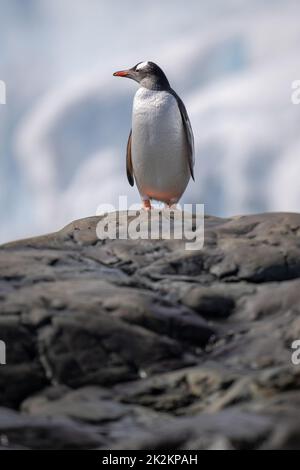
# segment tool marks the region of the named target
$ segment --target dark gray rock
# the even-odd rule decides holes
[[[96,448],[105,442],[103,438],[97,433],[95,429],[88,426],[80,425],[70,419],[63,417],[53,419],[45,417],[42,418],[25,415],[6,409],[0,408],[0,434],[2,438],[2,443],[7,447],[21,446],[28,449],[40,449],[44,450],[48,449],[55,450],[88,448]]]
[[[205,449],[235,449],[300,448],[299,402],[300,366],[291,364],[292,342],[300,337],[300,215],[273,213],[224,219],[205,217],[205,247],[199,251],[186,251],[184,240],[98,240],[96,232],[99,216],[77,221],[53,234],[0,246],[0,337],[7,345],[7,364],[0,366],[0,448],[64,449],[68,448]],[[121,213],[118,229],[125,223]]]

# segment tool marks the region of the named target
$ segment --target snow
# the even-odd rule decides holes
[[[0,137],[2,142],[0,160],[0,211],[2,219],[0,241],[57,229],[75,218],[95,214],[98,206],[104,203],[117,204],[119,194],[128,195],[129,204],[139,201],[138,191],[127,184],[125,168],[125,152],[130,125],[132,101],[137,84],[129,80],[118,80],[111,76],[114,70],[132,67],[140,58],[149,57],[163,68],[171,84],[186,104],[194,130],[196,154],[195,183],[191,181],[182,202],[204,203],[207,213],[223,216],[254,212],[283,210],[300,211],[299,159],[300,143],[300,107],[293,98],[299,97],[300,59],[299,49],[300,39],[299,19],[300,5],[297,0],[247,0],[192,1],[186,6],[179,0],[135,2],[130,10],[122,1],[110,2],[61,1],[31,0],[25,13],[20,0],[13,0],[3,4],[1,14],[5,21],[0,36],[3,52],[0,59],[0,77],[7,85],[7,104],[0,107]],[[3,40],[5,33],[11,40]]]

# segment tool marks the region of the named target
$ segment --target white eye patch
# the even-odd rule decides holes
[[[136,70],[140,70],[144,68],[148,65],[148,61],[144,61],[146,62],[143,62],[139,64],[138,65],[136,68]]]

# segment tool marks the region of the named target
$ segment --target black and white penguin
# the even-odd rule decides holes
[[[128,140],[126,161],[128,182],[133,186],[135,179],[145,209],[151,209],[151,200],[163,201],[169,207],[176,205],[186,188],[190,178],[194,178],[194,138],[189,118],[184,103],[171,87],[166,76],[159,66],[152,62],[147,61],[139,63],[130,69],[116,72],[114,76],[130,78],[138,82],[140,86],[134,97],[132,119],[132,127]]]

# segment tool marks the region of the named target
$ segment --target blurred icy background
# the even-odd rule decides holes
[[[137,191],[128,185],[125,174],[125,149],[130,123],[132,98],[137,86],[132,81],[113,78],[111,72],[147,59],[157,62],[163,67],[173,86],[186,103],[194,129],[196,145],[196,183],[191,182],[182,202],[205,202],[207,214],[228,215],[271,210],[300,211],[300,106],[291,104],[291,81],[300,78],[300,0],[179,0],[113,0],[0,0],[0,78],[7,83],[7,106],[0,105],[0,211],[1,215],[0,242],[56,229],[76,218],[94,214],[99,203],[116,203],[119,194],[127,194],[130,202],[139,202]]]

